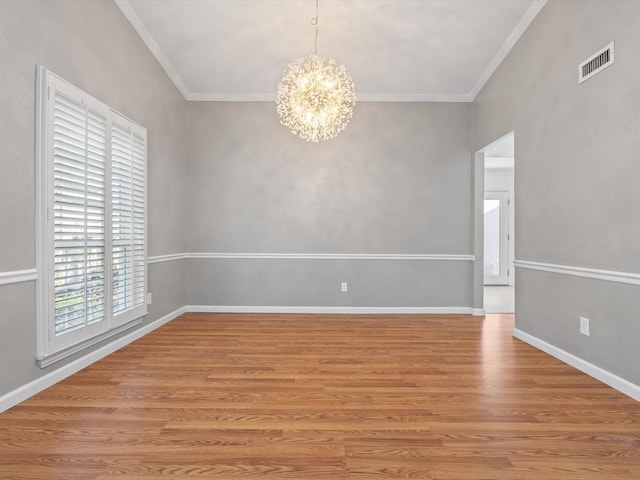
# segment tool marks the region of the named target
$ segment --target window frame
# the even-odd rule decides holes
[[[147,222],[147,158],[148,146],[146,129],[43,67],[36,66],[36,126],[35,130],[36,156],[36,267],[38,272],[36,299],[37,339],[37,360],[41,368],[45,367],[134,326],[140,324],[147,313],[147,297],[148,283],[147,260],[148,233]],[[102,196],[104,200],[104,215],[100,225],[103,229],[104,269],[102,282],[104,319],[91,324],[86,321],[86,284],[84,296],[85,312],[82,325],[56,335],[56,325],[54,281],[54,259],[55,251],[54,228],[54,122],[54,104],[56,94],[62,95],[77,103],[82,103],[87,109],[104,117],[104,146]],[[132,138],[136,136],[142,139],[142,183],[137,182],[138,189],[131,192],[132,197],[137,194],[137,206],[142,208],[142,220],[137,214],[138,224],[132,217],[131,230],[133,236],[134,227],[142,228],[143,245],[137,244],[138,252],[142,251],[142,260],[131,254],[132,269],[138,261],[137,279],[142,278],[137,284],[141,293],[124,312],[114,315],[113,283],[114,279],[112,196],[114,181],[111,168],[113,160],[112,141],[114,125],[128,130]],[[89,253],[86,247],[83,256],[84,267],[88,264]],[[83,234],[87,245],[87,228],[85,223]],[[134,161],[132,160],[131,177],[134,178]]]

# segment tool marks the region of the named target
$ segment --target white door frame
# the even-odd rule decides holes
[[[497,200],[499,203],[499,256],[498,260],[499,268],[498,275],[484,275],[484,285],[507,285],[509,280],[509,210],[510,200],[508,191],[485,191],[484,196],[484,200]]]
[[[473,199],[472,203],[473,217],[473,249],[474,255],[473,278],[473,315],[481,316],[485,314],[484,309],[484,218],[484,176],[485,150],[492,144],[489,144],[474,153],[472,162],[473,178],[472,183]],[[505,137],[514,135],[514,130],[497,139],[496,141],[500,140]]]

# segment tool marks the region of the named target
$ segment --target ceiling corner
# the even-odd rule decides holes
[[[139,18],[128,0],[114,0],[114,2],[119,8],[133,27],[149,50],[160,64],[166,73],[186,100],[192,95],[171,63],[160,48]]]
[[[472,102],[475,98],[517,42],[522,35],[545,5],[548,0],[535,0],[528,9],[525,14],[515,27],[498,52],[489,64],[478,80],[469,94]]]

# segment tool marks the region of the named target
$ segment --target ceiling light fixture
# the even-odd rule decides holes
[[[354,83],[350,75],[342,65],[337,66],[334,60],[323,58],[317,55],[318,25],[318,0],[316,0],[316,14],[310,23],[316,27],[315,40],[315,53],[306,58],[299,59],[290,64],[278,86],[278,91],[276,99],[277,110],[281,118],[281,123],[289,128],[294,134],[307,141],[316,142],[334,137],[346,127],[352,115],[356,100]]]

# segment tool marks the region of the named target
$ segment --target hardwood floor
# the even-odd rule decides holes
[[[152,480],[167,479],[373,479],[402,478],[454,480],[527,479],[600,480],[640,478],[640,404],[549,356],[511,337],[513,315],[463,316],[339,316],[219,314],[186,314],[147,336],[0,415],[0,479],[30,479]]]

